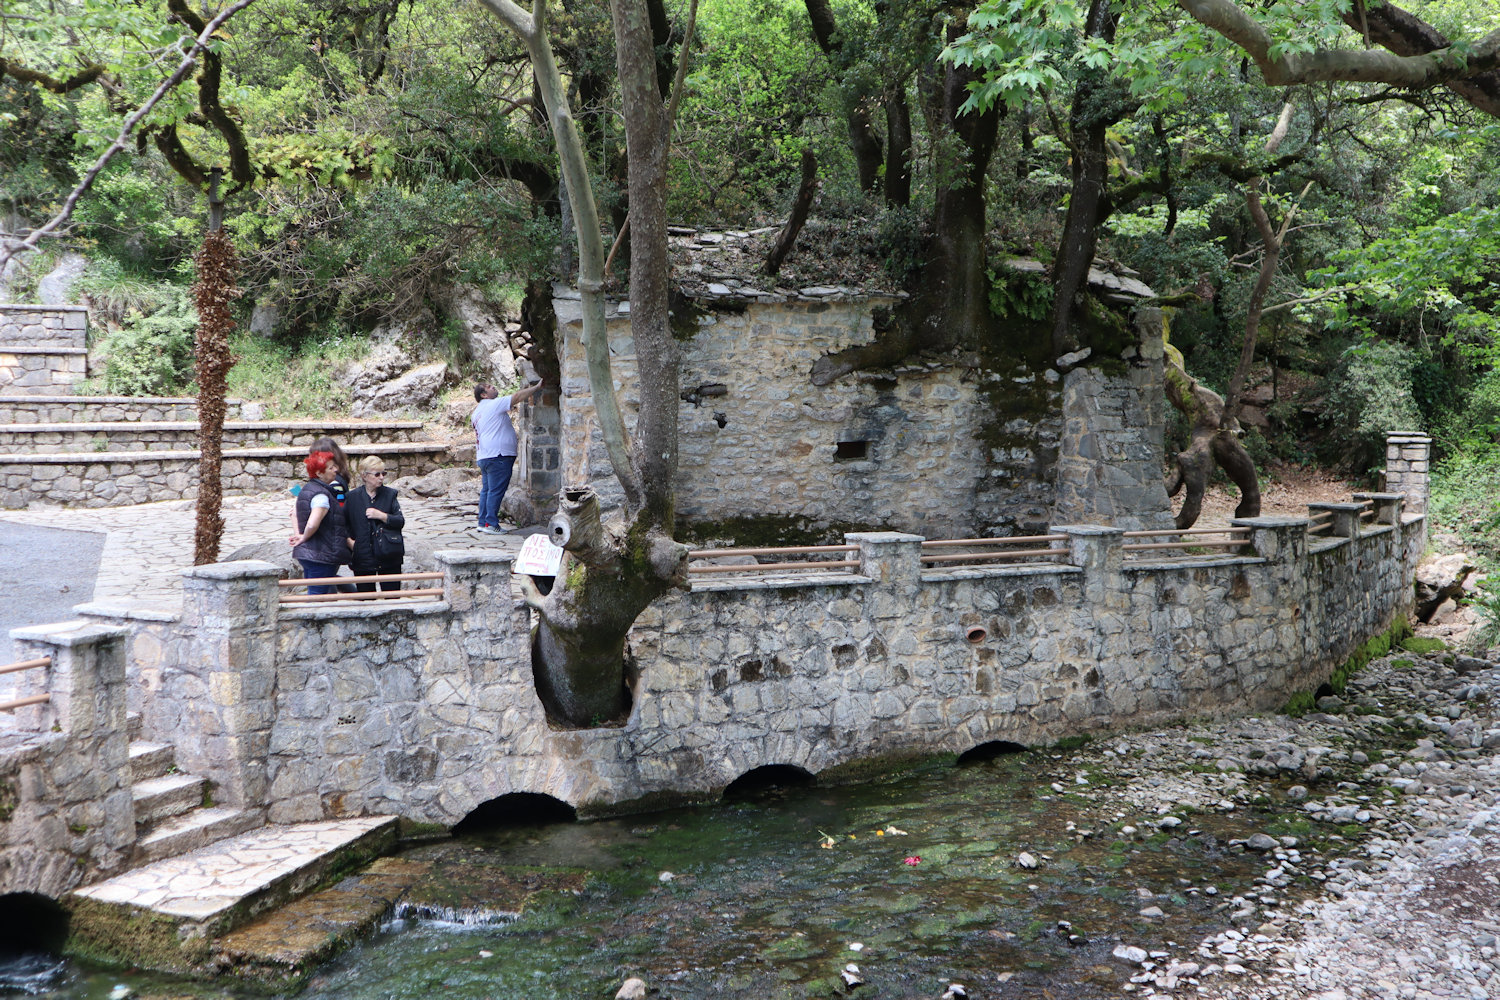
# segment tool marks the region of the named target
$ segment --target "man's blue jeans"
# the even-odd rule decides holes
[[[490,525],[498,527],[498,519],[501,502],[508,488],[516,456],[501,456],[478,460],[482,478],[481,488],[479,496],[478,523],[480,527]]]

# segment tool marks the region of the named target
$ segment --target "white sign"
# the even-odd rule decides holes
[[[535,576],[555,576],[559,573],[564,549],[552,543],[549,533],[539,532],[527,537],[523,543],[518,557],[513,567],[513,572]]]

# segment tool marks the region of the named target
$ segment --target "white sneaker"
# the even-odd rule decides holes
[[[489,525],[476,528],[478,533],[490,535],[504,535],[505,531],[495,526]]]

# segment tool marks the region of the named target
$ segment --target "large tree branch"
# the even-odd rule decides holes
[[[1346,24],[1355,27],[1358,19],[1358,28],[1368,40],[1401,56],[1420,55],[1448,48],[1452,42],[1434,27],[1412,14],[1389,3],[1376,6],[1360,5],[1360,9],[1346,12],[1343,17]],[[1493,69],[1464,79],[1448,82],[1445,86],[1479,110],[1500,118],[1500,69]]]
[[[1272,57],[1272,35],[1233,0],[1177,0],[1177,5],[1197,21],[1239,46],[1256,64],[1268,84],[1278,86],[1331,81],[1382,83],[1415,89],[1424,89],[1489,73],[1500,66],[1500,28],[1487,34],[1475,42],[1466,56],[1447,46],[1405,55],[1383,50],[1318,50],[1308,53],[1288,53]]]
[[[53,218],[20,241],[7,241],[0,253],[0,270],[17,253],[35,248],[43,237],[52,235],[70,219],[78,201],[91,187],[98,175],[116,154],[129,148],[128,140],[137,126],[167,94],[185,79],[196,63],[197,56],[205,50],[213,33],[233,16],[250,5],[255,0],[237,0],[207,23],[183,56],[177,68],[136,111],[127,118],[117,136],[91,166],[66,198],[62,207]]]
[[[613,384],[603,296],[604,252],[596,203],[590,182],[584,147],[545,28],[547,0],[536,0],[530,16],[512,0],[480,0],[523,41],[531,58],[537,86],[545,106],[559,156],[579,246],[579,288],[582,306],[583,337],[594,410],[609,459],[630,507],[637,510],[644,505],[644,491],[631,459],[631,446]]]
[[[0,58],[0,76],[8,75],[22,82],[33,83],[55,93],[64,94],[93,82],[105,73],[105,67],[98,64],[91,65],[64,79],[60,79],[43,72],[30,69],[15,61]]]

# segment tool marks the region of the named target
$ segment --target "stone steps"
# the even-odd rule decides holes
[[[132,789],[135,821],[138,829],[147,828],[163,820],[180,815],[203,805],[207,782],[201,777],[182,774],[166,774],[134,783]]]
[[[71,913],[67,951],[95,960],[169,972],[211,971],[213,940],[245,924],[260,914],[302,896],[385,851],[395,841],[396,817],[366,817],[261,828],[173,857],[167,858],[71,893],[65,901]]]
[[[154,453],[197,450],[198,430],[197,421],[79,421],[0,426],[0,455],[30,455],[36,453]],[[419,421],[226,421],[222,446],[227,450],[286,447],[305,449],[320,437],[327,436],[368,444],[411,443],[418,440],[423,424]]]
[[[128,749],[128,757],[131,768],[133,781],[140,782],[165,775],[175,766],[175,750],[171,745],[132,740]]]
[[[149,832],[139,837],[136,843],[136,859],[143,863],[151,863],[199,849],[217,841],[249,831],[260,825],[260,817],[256,812],[225,807],[204,807],[200,807],[154,825]]]

